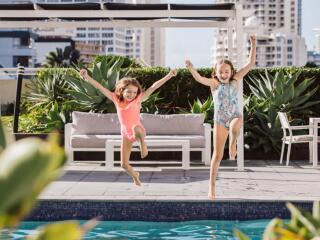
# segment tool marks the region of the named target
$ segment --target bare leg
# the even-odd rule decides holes
[[[148,151],[147,146],[145,142],[145,138],[146,134],[144,129],[140,126],[139,127],[138,125],[133,127],[133,131],[137,140],[139,141],[140,145],[141,154],[141,158],[145,158],[148,154]]]
[[[214,149],[212,158],[211,163],[210,172],[210,176],[209,191],[208,195],[209,199],[213,200],[215,197],[215,184],[219,166],[222,159],[225,145],[228,135],[228,131],[224,126],[215,123],[214,126],[214,131],[213,136],[214,140],[213,141]]]
[[[141,183],[139,177],[140,174],[138,172],[134,171],[133,167],[130,165],[129,161],[131,153],[132,146],[132,142],[130,142],[127,138],[123,137],[122,136],[121,153],[121,167],[132,177],[135,184],[139,186],[141,185]]]
[[[230,126],[229,135],[230,133],[229,142],[229,159],[231,160],[235,160],[237,152],[237,137],[239,136],[240,130],[243,124],[243,122],[242,118],[236,118],[231,121]]]

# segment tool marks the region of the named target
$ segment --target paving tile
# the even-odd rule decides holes
[[[40,199],[82,199],[99,200],[103,199],[108,200],[152,200],[156,201],[171,200],[208,200],[207,197],[210,170],[208,166],[193,168],[187,171],[179,169],[134,168],[139,170],[142,183],[140,187],[133,184],[132,178],[125,173],[122,168],[116,168],[111,171],[107,171],[104,166],[80,163],[71,165],[65,168],[64,173],[58,180],[49,185],[41,195]],[[230,161],[222,161],[217,178],[216,189],[216,195],[217,199],[226,200],[238,199],[245,200],[320,200],[320,167],[314,169],[307,161],[293,162],[291,166],[280,165],[278,161],[267,161],[245,160],[245,171],[237,171],[236,164]]]

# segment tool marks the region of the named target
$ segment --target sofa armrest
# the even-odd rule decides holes
[[[64,127],[64,139],[65,151],[68,152],[71,147],[71,137],[72,123],[66,123]]]
[[[300,125],[296,126],[290,126],[290,129],[293,130],[300,130],[313,129],[313,126],[311,125]]]
[[[207,123],[205,123],[203,124],[204,128],[204,135],[206,142],[209,141],[211,141],[211,125]]]
[[[73,150],[71,144],[72,125],[72,123],[66,123],[64,127],[64,143],[65,153],[66,153],[68,157],[68,161],[69,163],[74,161],[74,157]]]
[[[203,124],[204,128],[205,145],[205,165],[210,165],[211,155],[211,144],[212,146],[211,139],[211,128],[212,130],[211,124],[205,123]]]

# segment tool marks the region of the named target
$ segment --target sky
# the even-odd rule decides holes
[[[165,58],[166,66],[171,68],[180,67],[184,67],[185,59],[190,59],[196,67],[210,67],[210,47],[212,46],[213,36],[213,30],[204,28],[166,28],[165,32],[166,36],[166,56]],[[320,0],[302,0],[302,36],[306,39],[307,50],[313,50],[315,45],[316,37],[315,39],[316,32],[311,29],[320,28],[320,16],[319,12],[320,6]],[[197,4],[213,3],[213,0],[167,0],[167,2],[174,3]]]

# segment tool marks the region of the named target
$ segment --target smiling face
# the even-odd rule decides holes
[[[141,87],[139,83],[136,79],[132,78],[124,77],[126,78],[122,78],[116,85],[115,91],[117,98],[121,101],[130,102],[136,98],[141,92],[142,91]]]
[[[123,90],[122,94],[124,101],[130,102],[135,99],[138,93],[138,87],[135,86],[130,84],[131,85],[129,85]]]
[[[222,63],[217,65],[215,70],[216,76],[220,82],[224,83],[228,83],[230,80],[233,74],[233,71],[230,65],[225,63]]]

